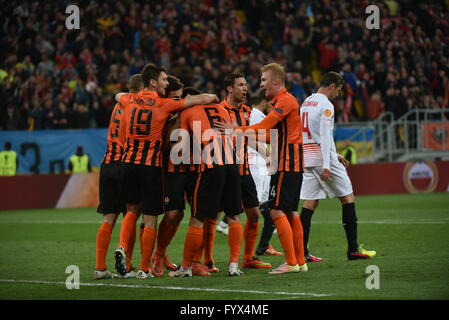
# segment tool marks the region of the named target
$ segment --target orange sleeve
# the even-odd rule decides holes
[[[133,94],[134,93],[128,93],[126,94],[121,96],[118,103],[122,105],[123,106],[125,106],[128,102],[129,104],[130,99]]]
[[[268,130],[274,128],[279,121],[278,118],[277,118],[270,113],[260,122],[256,124],[249,126],[243,126],[235,127],[234,130],[240,129],[241,130],[245,132],[247,130],[252,130],[256,131],[260,129],[263,129]]]
[[[185,99],[164,98],[163,98],[160,98],[160,102],[163,107],[167,108],[167,111],[170,113],[177,111],[179,111],[183,106]]]
[[[257,136],[257,132],[259,129],[263,129],[267,130],[265,135],[265,139],[266,143],[270,143],[270,129],[274,128],[279,121],[279,119],[275,116],[270,113],[260,122],[256,124],[249,126],[243,126],[235,127],[234,130],[240,129],[244,132],[247,130],[253,130],[255,131],[254,138],[257,139],[258,135]]]

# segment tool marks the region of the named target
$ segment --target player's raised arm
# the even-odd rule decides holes
[[[185,98],[182,107],[179,109],[182,110],[197,105],[202,105],[214,103],[218,103],[219,101],[218,97],[214,94],[210,94],[204,93],[203,94],[195,95],[190,95]]]
[[[257,132],[257,130],[262,129],[268,130],[274,128],[279,121],[279,119],[274,116],[270,113],[260,122],[256,124],[249,126],[235,126],[232,124],[228,122],[220,122],[215,125],[215,127],[221,131],[221,132],[225,134],[226,130],[242,130],[242,132],[244,132],[248,130],[255,130],[253,131]]]
[[[115,97],[116,102],[120,103],[120,98],[127,94],[130,94],[126,92],[120,92],[116,94]]]

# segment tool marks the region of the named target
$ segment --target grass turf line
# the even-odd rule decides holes
[[[81,282],[161,287],[161,288],[127,288],[82,286],[80,290],[67,290],[64,285],[0,282],[0,299],[186,299],[191,300],[214,299],[283,299],[279,295],[259,294],[237,290],[276,292],[331,294],[331,297],[298,296],[294,299],[448,299],[449,254],[447,250],[449,215],[449,194],[432,194],[373,196],[358,196],[356,206],[359,223],[359,243],[364,243],[366,248],[377,250],[377,258],[361,261],[346,261],[346,243],[343,228],[337,223],[341,218],[341,207],[336,199],[322,201],[313,217],[310,247],[312,253],[325,259],[322,263],[309,264],[309,272],[302,274],[268,275],[266,270],[245,269],[244,277],[228,277],[226,273],[229,253],[226,237],[217,233],[214,253],[216,264],[221,272],[210,277],[195,277],[187,279],[173,279],[166,276],[147,280],[121,279],[98,281],[91,280],[95,262],[95,236],[102,217],[92,208],[9,211],[0,212],[0,237],[2,245],[2,258],[0,262],[1,279],[65,282],[67,275],[65,271],[66,267],[73,264],[79,266],[81,271]],[[183,243],[188,225],[183,222],[168,249],[173,262],[178,263],[182,260]],[[369,290],[365,288],[366,266],[376,264],[380,270],[380,290]],[[119,225],[114,229],[107,260],[108,268],[113,269],[113,251],[118,242]],[[230,292],[164,290],[162,287],[208,288],[234,291]],[[282,257],[260,257],[275,267],[284,261]],[[139,265],[140,251],[137,243],[133,260],[135,266]],[[271,243],[277,250],[282,249],[275,234]],[[184,221],[188,220],[190,213],[186,211]]]

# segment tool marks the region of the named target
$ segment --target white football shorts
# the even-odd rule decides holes
[[[343,197],[353,193],[352,184],[350,180],[345,167],[339,162],[332,162],[330,166],[331,174],[328,180],[324,181],[320,179],[320,175],[323,171],[323,167],[310,167],[304,169],[303,179],[301,188],[300,199],[303,200],[315,200],[336,197]]]
[[[269,194],[270,182],[271,176],[259,174],[255,173],[257,174],[252,174],[253,179],[255,183],[257,191],[257,196],[260,204],[264,203],[264,202],[268,201]]]

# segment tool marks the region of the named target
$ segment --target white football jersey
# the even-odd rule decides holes
[[[304,167],[321,167],[330,169],[330,163],[338,162],[338,157],[333,137],[334,117],[334,106],[324,94],[316,93],[308,97],[302,104],[300,109],[302,125],[303,137]]]
[[[250,168],[252,174],[256,174],[267,175],[267,170],[266,163],[264,159],[257,151],[252,148],[248,146],[248,160]],[[266,117],[263,112],[256,108],[252,108],[250,116],[250,125],[252,125],[260,122]]]
[[[248,160],[251,173],[256,187],[258,199],[260,204],[268,201],[269,196],[270,180],[271,178],[268,174],[266,163],[263,157],[255,150],[248,146]],[[252,125],[260,122],[266,117],[265,114],[256,108],[252,108],[250,116],[250,125]]]

